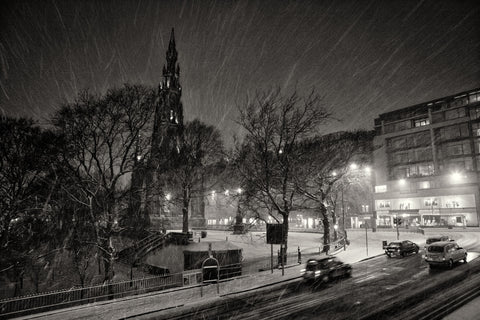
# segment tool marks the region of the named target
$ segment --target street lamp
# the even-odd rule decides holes
[[[455,184],[460,183],[463,177],[462,176],[459,172],[455,171],[456,172],[451,173],[450,177],[451,183]]]

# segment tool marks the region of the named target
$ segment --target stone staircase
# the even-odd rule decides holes
[[[123,250],[118,253],[118,261],[122,263],[126,264],[130,266],[137,266],[141,263],[142,259],[146,257],[149,253],[156,249],[163,247],[169,244],[171,238],[170,234],[154,233],[138,241],[134,245]]]

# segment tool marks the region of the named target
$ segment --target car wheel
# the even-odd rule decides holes
[[[348,278],[350,278],[352,275],[352,270],[350,269],[349,268],[346,272],[345,276]]]
[[[401,254],[402,257],[405,257],[406,255],[405,251],[404,253],[403,251]]]
[[[448,266],[451,270],[453,267],[453,261],[451,258],[448,263]]]
[[[464,263],[467,263],[467,254],[465,254],[464,259],[463,258]]]
[[[390,254],[386,254],[388,258],[391,258],[391,255]]]
[[[325,283],[329,282],[330,278],[330,276],[328,275],[324,275],[321,279],[322,282]]]

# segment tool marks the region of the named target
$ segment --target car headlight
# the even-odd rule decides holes
[[[318,269],[316,272],[315,270],[315,275],[320,275],[321,273],[320,269],[319,271]]]
[[[306,269],[301,269],[300,272],[302,274],[304,274],[306,271]]]

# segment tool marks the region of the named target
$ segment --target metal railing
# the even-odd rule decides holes
[[[146,278],[105,284],[91,287],[78,288],[38,294],[34,294],[27,296],[0,300],[0,318],[9,317],[41,312],[78,305],[118,298],[171,288],[183,286],[183,277],[182,273],[165,276]]]

